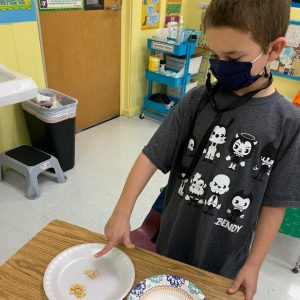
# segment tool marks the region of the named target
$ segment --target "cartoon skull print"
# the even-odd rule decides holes
[[[209,185],[212,193],[212,196],[207,200],[205,200],[205,204],[206,208],[204,211],[204,213],[209,215],[213,215],[213,211],[216,209],[220,210],[221,204],[220,198],[219,196],[224,194],[229,191],[230,187],[230,178],[227,176],[222,174],[218,174],[220,175],[215,176],[213,180],[211,181]]]

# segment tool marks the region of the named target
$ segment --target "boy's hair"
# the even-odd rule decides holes
[[[291,0],[212,0],[205,14],[203,25],[204,32],[210,27],[227,26],[237,30],[251,33],[254,40],[261,45],[262,49],[266,52],[270,43],[279,37],[285,37],[290,18]]]

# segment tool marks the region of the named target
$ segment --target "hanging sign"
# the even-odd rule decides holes
[[[32,1],[30,0],[0,0],[0,11],[21,10],[31,10],[32,6]]]
[[[142,0],[142,10],[141,27],[143,30],[146,29],[154,29],[159,28],[160,19],[161,13],[161,0]]]
[[[180,21],[181,9],[182,0],[167,0],[166,5],[166,10],[165,23],[165,27],[167,27],[167,24],[170,22],[178,22]]]
[[[0,24],[14,23],[21,22],[31,22],[36,21],[36,16],[34,0],[0,0]]]
[[[40,11],[57,10],[70,10],[83,9],[83,1],[81,0],[38,0],[39,2],[39,9]]]

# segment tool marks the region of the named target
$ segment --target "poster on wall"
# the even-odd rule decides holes
[[[286,47],[280,55],[278,59],[272,62],[271,66],[271,70],[283,74],[293,76],[300,76],[300,22],[294,22],[292,21],[288,28],[287,34],[286,35],[287,43]]]
[[[36,17],[35,6],[34,0],[0,0],[0,24],[16,23],[21,22],[32,22],[36,21]]]
[[[161,11],[161,0],[142,0],[142,11],[141,26],[142,30],[147,29],[154,29],[159,28]]]
[[[0,0],[0,11],[4,11],[19,10],[31,10],[32,6],[32,1],[30,0]]]
[[[81,0],[38,0],[39,2],[39,9],[40,11],[59,10],[70,10],[83,9],[83,1]]]
[[[180,21],[181,9],[182,0],[167,0],[166,5],[166,10],[165,23],[165,27],[167,27],[167,24],[170,22],[178,22]]]

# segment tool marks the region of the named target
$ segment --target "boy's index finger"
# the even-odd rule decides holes
[[[117,245],[118,244],[113,241],[109,241],[109,243],[105,245],[105,246],[102,250],[95,254],[96,259],[97,258],[103,256],[109,252],[113,247]]]

